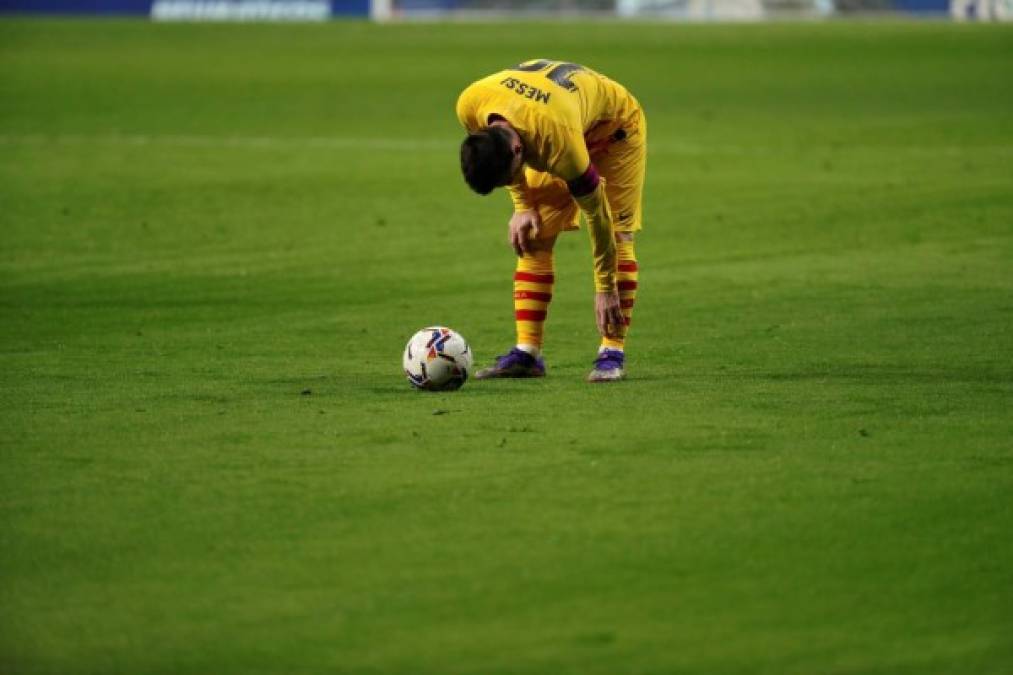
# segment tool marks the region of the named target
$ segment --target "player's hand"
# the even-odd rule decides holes
[[[531,253],[531,239],[537,236],[542,223],[539,215],[536,209],[514,213],[509,222],[509,242],[518,257]]]
[[[597,292],[595,299],[595,310],[598,329],[602,336],[612,338],[617,337],[621,334],[624,318],[622,314],[619,295],[617,289],[610,292]]]

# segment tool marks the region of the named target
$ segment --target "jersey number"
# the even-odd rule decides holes
[[[510,70],[524,72],[536,72],[541,71],[552,66],[545,75],[549,80],[571,92],[576,92],[578,88],[569,78],[573,73],[584,70],[584,67],[578,64],[545,60],[538,60],[520,64],[509,69]]]

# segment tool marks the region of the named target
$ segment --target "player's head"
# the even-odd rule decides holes
[[[460,157],[462,172],[467,183],[476,192],[483,195],[489,194],[494,188],[508,185],[522,163],[522,145],[516,133],[506,127],[499,125],[493,125],[465,138],[461,146]]]

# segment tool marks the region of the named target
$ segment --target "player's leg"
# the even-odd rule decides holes
[[[536,238],[530,242],[530,253],[518,258],[514,274],[513,291],[516,332],[516,345],[506,354],[498,357],[495,364],[476,373],[476,379],[512,377],[539,377],[545,375],[545,365],[541,353],[544,337],[544,329],[554,285],[554,266],[553,247],[560,231],[575,228],[579,208],[569,195],[566,184],[546,174],[529,170],[526,176],[532,200],[537,204],[542,225]]]
[[[544,336],[544,326],[552,297],[554,282],[554,262],[553,249],[556,237],[552,236],[548,238],[539,238],[531,242],[531,252],[518,258],[514,275],[513,292],[517,342],[515,347],[530,354],[536,358],[540,357]]]
[[[588,378],[592,383],[622,379],[625,375],[625,349],[639,283],[639,268],[635,244],[635,233],[642,229],[642,198],[646,161],[646,125],[640,113],[617,139],[592,158],[606,182],[606,192],[613,215],[618,259],[617,282],[624,322],[616,336],[602,338],[593,369]]]
[[[636,255],[634,234],[630,232],[616,232],[616,242],[618,262],[617,283],[624,322],[616,336],[603,338],[600,345],[600,349],[614,349],[623,350],[631,322],[639,281],[639,267]]]

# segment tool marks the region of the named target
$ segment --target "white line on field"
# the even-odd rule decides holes
[[[164,134],[0,134],[0,144],[61,145],[80,145],[87,144],[133,146],[157,145],[189,147],[225,147],[279,149],[354,149],[401,152],[412,152],[445,150],[456,151],[460,138],[438,139],[398,138],[324,137],[228,136]],[[1004,145],[930,146],[899,145],[892,146],[825,144],[770,146],[697,144],[686,142],[649,143],[649,152],[654,153],[684,155],[758,155],[824,152],[842,152],[878,151],[924,156],[961,156],[974,153],[1013,157],[1013,146]]]

